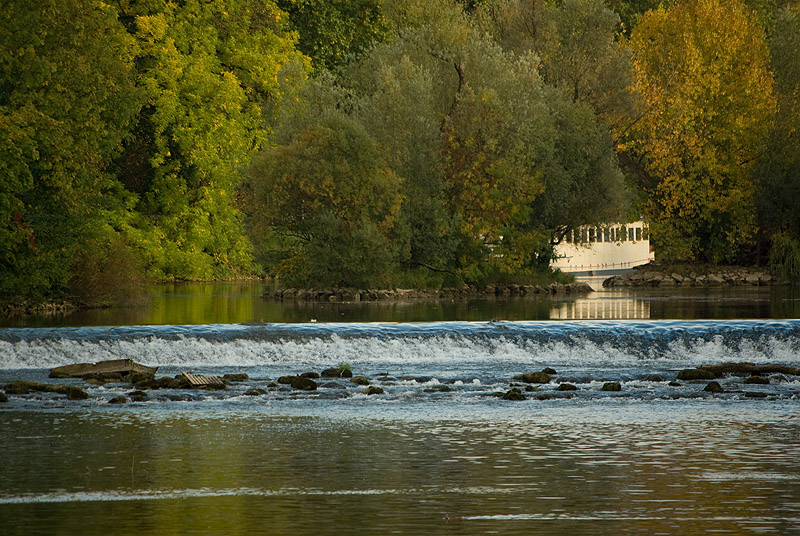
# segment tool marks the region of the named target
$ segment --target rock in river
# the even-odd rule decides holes
[[[769,384],[770,382],[769,378],[762,376],[754,376],[747,377],[744,382],[746,384]]]
[[[533,383],[542,384],[549,383],[552,379],[550,375],[544,372],[535,372],[531,373],[525,373],[514,377],[515,380],[521,381],[527,383]]]
[[[519,401],[527,400],[526,399],[525,395],[517,388],[513,388],[502,395],[502,400]]]
[[[351,382],[356,384],[359,385],[365,386],[370,384],[370,380],[365,377],[361,376],[355,376],[350,379]]]
[[[716,374],[710,370],[697,368],[693,369],[686,369],[682,370],[678,373],[677,378],[679,380],[689,381],[694,380],[710,380],[716,378]]]

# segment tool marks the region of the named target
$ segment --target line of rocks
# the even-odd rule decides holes
[[[655,264],[649,264],[638,267],[627,273],[611,277],[603,281],[603,287],[609,288],[616,287],[709,287],[732,286],[761,286],[786,283],[763,270],[741,267],[718,267],[712,270],[680,270],[684,273],[671,270],[667,267],[662,268]]]
[[[79,306],[72,302],[68,301],[54,301],[56,302],[34,303],[16,303],[6,304],[0,307],[0,316],[11,317],[18,317],[34,315],[41,315],[45,316],[60,315],[71,313],[79,309]]]
[[[745,398],[767,398],[776,395],[761,391],[726,390],[717,380],[723,380],[732,376],[744,377],[743,385],[768,385],[774,382],[786,382],[785,376],[800,376],[800,368],[779,364],[758,365],[747,362],[728,362],[715,365],[704,365],[691,369],[684,369],[678,372],[675,380],[670,381],[658,375],[648,375],[642,380],[656,382],[667,382],[670,387],[682,387],[681,381],[692,383],[706,383],[702,391],[713,394],[726,393],[744,394]],[[554,369],[546,368],[541,371],[520,374],[514,377],[514,381],[527,385],[521,389],[519,384],[511,383],[507,392],[498,391],[491,395],[505,400],[520,401],[528,399],[525,393],[536,393],[535,398],[539,400],[546,400],[554,398],[553,394],[539,392],[539,386],[551,383],[557,373]],[[600,390],[606,392],[619,392],[623,390],[622,385],[619,381],[605,381]],[[578,387],[566,379],[558,381],[559,385],[553,391],[578,391]]]
[[[425,393],[448,393],[455,390],[456,384],[470,385],[474,379],[438,379],[427,376],[403,376],[393,377],[387,373],[380,373],[371,378],[353,374],[349,367],[341,366],[319,372],[311,371],[300,374],[280,376],[275,380],[255,380],[256,385],[245,385],[235,392],[248,396],[257,396],[275,393],[299,394],[323,390],[322,397],[339,398],[349,395],[345,392],[349,386],[366,395],[386,395],[385,387],[389,389],[400,382],[414,382],[425,385]],[[700,396],[704,393],[741,393],[747,398],[775,398],[777,394],[761,390],[742,390],[741,386],[763,386],[788,382],[787,376],[800,376],[800,368],[782,364],[759,365],[739,362],[708,365],[682,370],[672,379],[656,374],[649,374],[638,379],[648,382],[666,383],[671,387],[681,387],[684,383],[705,385],[701,392],[693,391],[689,394],[677,392],[672,396],[677,398]],[[123,404],[129,402],[144,402],[152,399],[150,392],[164,389],[183,392],[158,394],[157,399],[176,401],[192,401],[196,399],[190,392],[200,390],[226,390],[230,386],[250,381],[248,374],[225,374],[223,386],[193,386],[182,376],[156,378],[154,374],[140,374],[136,373],[120,378],[114,376],[99,378],[94,375],[82,379],[90,384],[129,383],[134,390],[108,400],[112,404]],[[507,391],[484,392],[481,396],[489,396],[511,401],[521,401],[532,397],[538,400],[547,400],[555,398],[569,398],[586,389],[577,385],[595,382],[593,378],[580,378],[558,377],[558,372],[550,367],[540,371],[518,374],[510,380]],[[17,380],[0,387],[0,403],[8,402],[8,395],[26,395],[34,393],[51,393],[65,395],[68,400],[86,400],[89,396],[82,387]],[[602,387],[589,389],[613,393],[632,390],[619,381],[603,381]]]
[[[264,294],[262,298],[283,301],[319,301],[342,302],[423,300],[480,298],[495,297],[527,297],[566,294],[588,294],[594,290],[585,282],[567,283],[554,283],[547,285],[491,285],[484,287],[445,288],[437,290],[413,289],[367,289],[341,288],[309,289],[287,288]]]

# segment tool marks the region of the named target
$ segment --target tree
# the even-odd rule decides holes
[[[363,60],[344,69],[347,82],[359,96],[354,106],[353,114],[375,141],[387,165],[403,178],[401,185],[403,201],[397,235],[401,261],[408,267],[428,266],[443,267],[450,261],[455,239],[453,218],[446,208],[443,177],[443,160],[441,148],[441,112],[437,107],[434,73],[411,60],[409,56],[395,46],[385,45],[375,49]]]
[[[315,68],[334,70],[365,51],[374,43],[382,41],[388,33],[388,23],[383,14],[379,0],[280,0],[277,5],[288,14],[290,27],[298,33],[297,48],[311,58]]]
[[[381,162],[376,145],[358,123],[335,111],[322,113],[319,121],[292,134],[288,143],[265,151],[255,160],[251,169],[255,197],[253,205],[255,229],[267,255],[268,265],[275,267],[275,273],[289,284],[308,286],[333,285],[366,287],[386,285],[396,269],[397,256],[392,237],[401,202],[398,177]]]
[[[88,240],[114,241],[128,218],[124,199],[108,171],[108,163],[119,151],[141,102],[141,93],[135,86],[134,43],[117,20],[117,12],[104,2],[68,0],[36,2],[2,1],[5,22],[0,37],[0,214],[0,295],[12,299],[38,298],[62,292],[71,274],[72,265]]]
[[[772,241],[771,255],[773,267],[789,277],[800,278],[800,221],[797,216],[800,203],[800,67],[797,60],[797,54],[800,49],[800,9],[787,7],[776,18],[774,31],[770,40],[771,65],[775,75],[775,90],[777,101],[777,110],[765,151],[755,166],[754,176],[758,186],[757,204],[758,220],[766,238]]]
[[[590,223],[619,219],[623,214],[626,197],[621,174],[614,161],[612,130],[620,133],[636,114],[636,103],[630,87],[632,68],[630,53],[618,43],[619,17],[598,0],[567,0],[557,3],[529,0],[508,0],[488,3],[478,15],[480,26],[486,28],[508,50],[521,54],[535,52],[541,59],[541,75],[546,85],[544,90],[554,125],[551,135],[555,140],[552,156],[546,160],[541,174],[544,190],[531,204],[530,228],[548,229],[553,232],[553,242],[540,250],[536,261],[546,265],[550,261],[553,245],[571,229]]]
[[[238,275],[254,271],[250,242],[246,238],[236,197],[245,168],[267,139],[268,127],[287,88],[287,78],[304,76],[302,57],[295,52],[292,37],[284,35],[284,16],[273,3],[259,0],[210,1],[191,0],[177,4],[169,2],[125,3],[123,15],[141,50],[137,58],[140,84],[148,98],[140,112],[134,133],[116,167],[124,186],[138,197],[136,208],[142,217],[131,232],[131,239],[146,252],[152,276],[158,279],[206,279]]]
[[[634,53],[637,76],[636,87],[644,99],[646,113],[630,130],[621,147],[624,159],[637,174],[639,185],[646,195],[645,210],[650,222],[653,238],[661,254],[672,259],[735,260],[751,243],[755,227],[755,215],[753,210],[754,186],[748,170],[763,147],[763,139],[774,113],[775,104],[763,30],[739,0],[680,0],[669,8],[649,12],[642,17],[631,38],[630,45]]]
[[[448,225],[448,231],[433,225],[412,225],[411,254],[424,250],[427,237],[444,237],[439,243],[449,245],[450,254],[437,256],[441,260],[447,259],[447,265],[435,267],[457,272],[467,281],[481,281],[494,271],[514,272],[527,263],[532,234],[525,229],[528,222],[529,204],[541,191],[540,166],[552,149],[548,126],[552,121],[544,101],[536,61],[531,57],[516,58],[504,51],[474,27],[466,14],[451,2],[442,1],[434,3],[400,2],[390,6],[391,17],[398,31],[398,39],[373,50],[354,73],[356,93],[368,101],[371,111],[379,101],[386,110],[392,106],[383,93],[385,80],[374,80],[374,73],[390,73],[398,63],[415,84],[425,84],[428,95],[425,99],[401,97],[393,115],[399,124],[424,124],[422,139],[429,149],[420,153],[405,140],[414,140],[413,130],[403,128],[401,138],[386,128],[377,128],[377,139],[400,148],[403,155],[422,154],[431,165],[402,166],[404,185],[435,186],[426,191],[435,195],[435,207],[444,209],[437,221]],[[404,204],[404,214],[421,214],[414,202],[421,198],[412,192],[406,197],[412,202]],[[404,88],[392,88],[392,96],[421,87],[408,83]]]

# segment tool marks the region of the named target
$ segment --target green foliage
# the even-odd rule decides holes
[[[254,271],[251,249],[235,200],[244,169],[269,135],[263,117],[272,115],[286,88],[283,66],[301,62],[290,39],[282,36],[282,14],[273,3],[246,0],[202,2],[195,0],[176,5],[169,3],[133,4],[125,14],[133,20],[131,28],[139,44],[139,84],[146,92],[147,102],[140,114],[135,132],[118,164],[126,186],[139,195],[137,231],[129,238],[146,253],[151,276],[160,279],[208,279],[240,275]]]
[[[333,109],[364,129],[382,157],[381,166],[399,177],[400,205],[392,227],[392,256],[385,273],[414,270],[424,266],[439,283],[484,282],[499,275],[525,274],[552,254],[551,238],[555,228],[567,228],[617,211],[622,179],[614,164],[610,129],[597,119],[593,107],[543,83],[539,73],[539,59],[531,53],[505,50],[472,23],[474,19],[449,0],[430,2],[412,0],[387,3],[386,10],[398,37],[378,45],[340,70],[338,77],[320,76],[299,93],[301,100],[284,119],[273,158],[260,165],[254,176],[271,176],[252,212],[256,221],[266,213],[271,232],[257,231],[257,235],[273,237],[260,243],[260,250],[277,252],[264,257],[266,264],[296,281],[331,280],[320,261],[336,274],[345,273],[349,262],[360,262],[362,250],[372,248],[370,238],[382,236],[369,225],[362,225],[363,236],[339,232],[336,219],[328,213],[325,227],[299,231],[294,215],[305,214],[303,207],[275,207],[270,199],[314,199],[318,192],[334,192],[336,185],[318,182],[306,192],[289,192],[273,178],[281,173],[302,184],[327,166],[313,141],[322,118]],[[393,281],[419,280],[419,276],[393,276]],[[320,221],[323,215],[304,219],[305,225]],[[342,279],[351,282],[363,276],[350,274]],[[374,255],[373,264],[388,258]],[[291,165],[292,172],[279,171]]]
[[[297,48],[311,58],[316,68],[334,70],[372,46],[373,43],[382,41],[388,34],[388,23],[383,14],[379,0],[279,0],[277,5],[288,14],[290,27],[298,34]]]
[[[142,260],[137,252],[121,239],[117,238],[113,242],[92,240],[84,244],[81,255],[74,261],[70,271],[71,277],[68,283],[68,296],[79,303],[91,306],[126,305],[134,305],[145,301],[145,270]]]
[[[771,245],[769,263],[771,270],[777,275],[784,278],[795,281],[800,280],[800,241],[797,237],[789,235],[788,233],[776,233],[771,238]]]
[[[797,208],[800,204],[800,64],[797,60],[797,54],[800,49],[800,8],[785,8],[777,18],[770,42],[771,64],[775,77],[775,88],[777,104],[777,111],[774,124],[767,140],[766,149],[755,166],[754,177],[758,185],[757,205],[759,222],[767,236],[779,232],[800,240],[800,221]]]
[[[377,47],[363,60],[346,68],[342,77],[359,97],[354,107],[354,114],[374,139],[387,165],[403,178],[401,185],[404,202],[401,209],[398,236],[401,258],[407,266],[443,266],[449,259],[454,246],[454,238],[452,217],[446,210],[443,176],[443,157],[441,151],[441,110],[437,103],[435,72],[412,61],[404,47],[394,44]]]
[[[642,15],[649,11],[658,9],[660,7],[668,7],[675,0],[608,0],[609,7],[619,14],[624,29],[630,31],[634,29]]]
[[[256,159],[251,169],[255,199],[253,205],[254,228],[267,254],[268,265],[274,266],[276,274],[291,284],[306,286],[333,285],[364,287],[379,286],[389,280],[396,265],[396,252],[392,239],[400,204],[399,180],[393,172],[384,166],[374,143],[360,125],[339,113],[332,111],[321,116],[318,122],[296,132],[288,143],[266,151]]]
[[[541,75],[545,83],[562,91],[568,98],[591,105],[600,119],[618,129],[629,123],[638,113],[631,87],[632,69],[630,54],[621,44],[618,38],[620,20],[618,15],[606,7],[602,0],[566,0],[559,2],[543,2],[539,0],[496,0],[485,5],[478,15],[479,24],[493,35],[504,48],[520,53],[534,51],[541,60]]]
[[[111,4],[97,0],[5,1],[0,44],[0,297],[15,300],[69,295],[99,305],[134,295],[143,270],[154,279],[208,279],[250,274],[257,270],[245,223],[268,270],[297,285],[430,286],[542,277],[556,239],[574,226],[622,217],[628,196],[612,149],[629,170],[661,255],[678,259],[737,260],[752,250],[757,230],[763,243],[771,242],[773,265],[791,268],[800,234],[796,208],[800,202],[800,66],[800,25],[797,4],[780,0],[654,0],[645,2],[586,0],[185,0],[121,0]],[[313,62],[315,79],[305,80]]]
[[[0,236],[0,295],[8,299],[38,298],[58,292],[68,282],[70,264],[80,253],[85,239],[103,231],[107,212],[118,214],[125,209],[119,201],[113,198],[113,179],[107,172],[107,163],[119,150],[141,101],[141,93],[136,89],[133,67],[134,43],[117,21],[116,12],[105,3],[60,0],[36,2],[13,1],[4,3],[4,30],[0,34]]]
[[[479,24],[490,32],[507,49],[522,54],[534,51],[541,59],[541,75],[546,85],[543,90],[551,115],[550,126],[538,119],[539,129],[548,129],[546,136],[555,139],[551,155],[540,159],[545,168],[541,175],[545,192],[533,201],[530,222],[532,228],[553,230],[557,238],[570,229],[591,222],[615,220],[621,217],[627,200],[624,186],[611,149],[614,143],[609,129],[620,131],[638,112],[630,86],[632,68],[629,54],[615,38],[620,19],[599,0],[569,0],[557,3],[548,3],[529,0],[511,0],[488,3],[478,15]],[[547,244],[537,248],[536,259],[545,265],[549,262],[553,246]]]

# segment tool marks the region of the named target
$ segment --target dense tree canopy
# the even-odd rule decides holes
[[[389,31],[388,23],[381,8],[379,0],[279,0],[277,5],[288,14],[290,27],[297,32],[298,37],[297,48],[311,58],[316,68],[333,70],[367,50],[376,42],[383,40]]]
[[[48,0],[33,3],[21,1],[3,1],[4,29],[0,34],[0,207],[4,218],[0,227],[0,294],[7,296],[41,295],[68,280],[72,264],[89,239],[106,239],[124,218],[122,200],[114,194],[118,189],[107,169],[109,161],[119,152],[142,100],[142,93],[136,86],[134,68],[135,42],[117,22],[116,13],[104,3],[73,0]]]
[[[133,17],[133,34],[139,42],[139,85],[146,91],[147,102],[140,112],[135,136],[127,146],[120,164],[120,173],[127,188],[140,196],[137,209],[143,217],[143,224],[135,235],[135,242],[143,246],[157,277],[208,278],[234,275],[250,268],[250,250],[234,200],[243,169],[266,140],[268,132],[264,117],[281,97],[282,66],[299,60],[289,40],[279,36],[282,13],[272,4],[247,0],[203,2],[195,0],[176,5],[152,3],[144,8],[136,4],[125,14]]]
[[[268,234],[265,246],[270,249],[277,273],[289,282],[307,286],[351,284],[365,287],[387,283],[392,264],[396,259],[392,240],[401,201],[397,176],[381,162],[377,147],[359,124],[340,114],[333,112],[325,114],[314,124],[294,134],[288,143],[268,150],[254,162],[252,174],[260,179],[256,182],[254,208],[260,214],[258,230]]]
[[[800,233],[796,208],[800,202],[800,71],[800,7],[791,0],[357,0],[120,0],[111,4],[97,0],[0,0],[5,19],[0,45],[0,294],[2,301],[65,297],[102,303],[129,294],[124,281],[224,278],[265,272],[299,284],[430,285],[528,278],[547,267],[555,242],[579,225],[645,215],[661,258],[771,263],[776,271],[800,278]]]
[[[399,179],[402,202],[393,235],[398,255],[394,271],[416,267],[454,274],[464,281],[482,281],[502,273],[524,274],[543,259],[547,265],[553,232],[591,221],[618,208],[622,179],[614,164],[611,137],[590,106],[543,82],[537,57],[529,51],[504,50],[457,5],[444,0],[436,2],[394,2],[386,9],[397,35],[339,71],[338,78],[322,78],[318,83],[327,89],[315,99],[332,110],[344,110],[364,128],[384,156],[384,162]],[[299,133],[319,119],[307,107],[301,107],[286,120]],[[273,181],[271,174],[262,169],[254,171],[256,183]],[[326,167],[320,156],[303,155],[318,167]],[[292,181],[301,181],[310,173],[296,168]],[[282,221],[271,221],[276,236]]]
[[[0,209],[6,215],[0,231],[3,297],[58,293],[79,280],[85,272],[87,257],[96,257],[93,267],[115,262],[111,255],[121,255],[117,265],[140,257],[153,278],[212,278],[253,271],[250,241],[245,237],[235,199],[244,168],[268,138],[270,121],[293,81],[304,77],[306,60],[294,50],[293,40],[285,35],[280,12],[274,4],[261,0],[166,2],[120,2],[115,7],[104,2],[67,0],[36,2],[6,1],[2,4],[8,20],[0,37],[0,105],[2,112]]]

